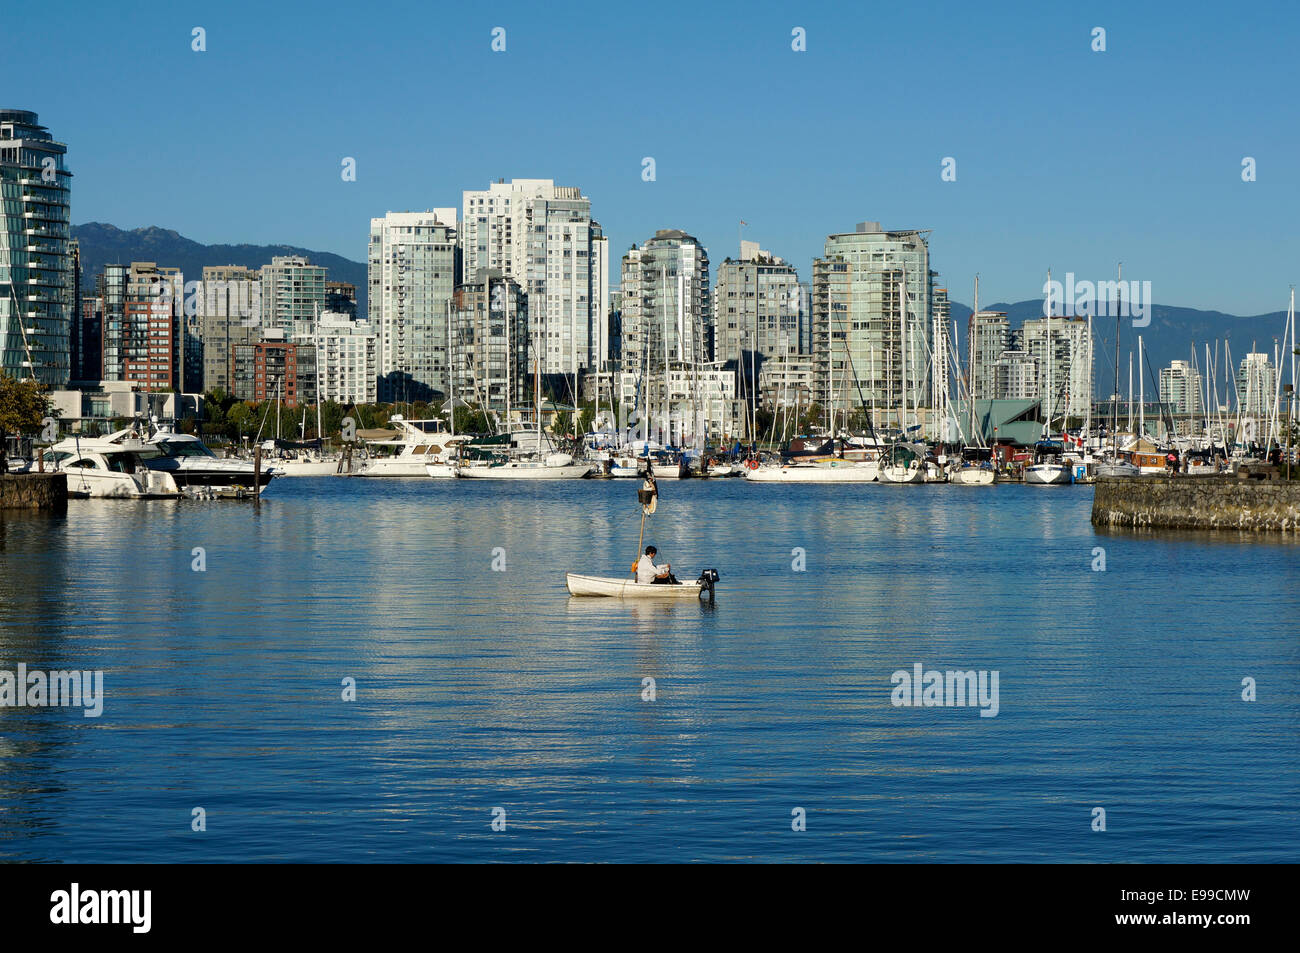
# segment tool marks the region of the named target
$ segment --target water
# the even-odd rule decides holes
[[[565,570],[622,575],[635,557],[640,513],[629,480],[505,485],[499,483],[322,479],[275,481],[258,512],[249,503],[74,501],[66,518],[7,513],[0,520],[0,668],[104,670],[105,712],[95,720],[72,708],[0,708],[0,859],[78,861],[851,860],[880,861],[1296,861],[1300,845],[1296,546],[1273,537],[1096,533],[1089,523],[1091,489],[1021,487],[753,486],[740,480],[668,483],[645,536],[684,579],[711,565],[723,575],[715,605],[568,598]],[[919,662],[928,668],[999,671],[999,709],[892,706],[891,673]],[[1244,677],[1257,681],[1258,701],[1241,700]],[[207,831],[191,831],[193,808],[205,809]],[[1106,809],[1106,832],[1092,831],[1093,808]],[[356,679],[356,701],[342,701],[343,679]],[[792,810],[802,807],[807,831],[792,832]],[[642,700],[643,678],[656,679],[656,700]],[[192,571],[197,546],[206,550],[206,572]],[[496,807],[505,809],[506,830],[491,830]]]

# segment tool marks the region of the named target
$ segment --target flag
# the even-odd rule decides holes
[[[740,221],[740,225],[745,226],[747,226],[747,222],[746,222],[742,220]]]

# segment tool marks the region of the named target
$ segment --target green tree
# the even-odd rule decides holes
[[[8,438],[36,432],[47,414],[48,402],[35,381],[19,381],[0,373],[0,473],[8,473],[7,448]]]

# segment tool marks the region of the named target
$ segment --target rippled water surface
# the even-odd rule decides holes
[[[77,861],[848,860],[891,861],[1294,861],[1300,858],[1299,548],[1276,537],[1099,533],[1089,525],[1089,487],[754,486],[739,480],[669,483],[645,536],[684,579],[711,565],[722,574],[715,605],[569,598],[565,570],[623,575],[636,555],[639,515],[632,481],[504,484],[323,478],[273,482],[263,503],[72,501],[68,516],[0,515],[0,669],[103,670],[106,702],[97,720],[76,709],[0,708],[0,859]],[[920,662],[927,668],[998,671],[999,714],[981,718],[977,707],[894,707],[890,674]],[[193,808],[205,809],[207,831],[190,830]],[[1258,701],[1241,700],[1245,677],[1256,680]],[[1094,807],[1106,809],[1106,832],[1092,831]],[[356,679],[356,701],[342,701],[343,679]],[[807,830],[791,831],[794,808],[805,809]],[[506,830],[491,830],[495,807],[505,809]],[[195,547],[205,550],[206,572],[193,571]],[[646,677],[655,679],[656,700],[642,700]]]

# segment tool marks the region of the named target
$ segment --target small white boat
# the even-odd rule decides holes
[[[458,467],[455,474],[461,478],[531,480],[582,479],[593,469],[590,463],[574,463],[572,455],[561,453],[549,454],[542,460],[510,460],[500,463]]]
[[[712,591],[712,580],[707,579],[712,570],[706,570],[698,580],[673,584],[657,584],[639,583],[633,578],[617,578],[590,576],[573,573],[566,573],[566,582],[569,593],[574,596],[588,596],[626,598],[698,598],[702,592]]]
[[[839,460],[838,465],[830,466],[819,464],[793,464],[778,466],[764,466],[745,470],[745,479],[751,482],[768,483],[868,483],[877,480],[878,468],[874,461],[847,462]]]

